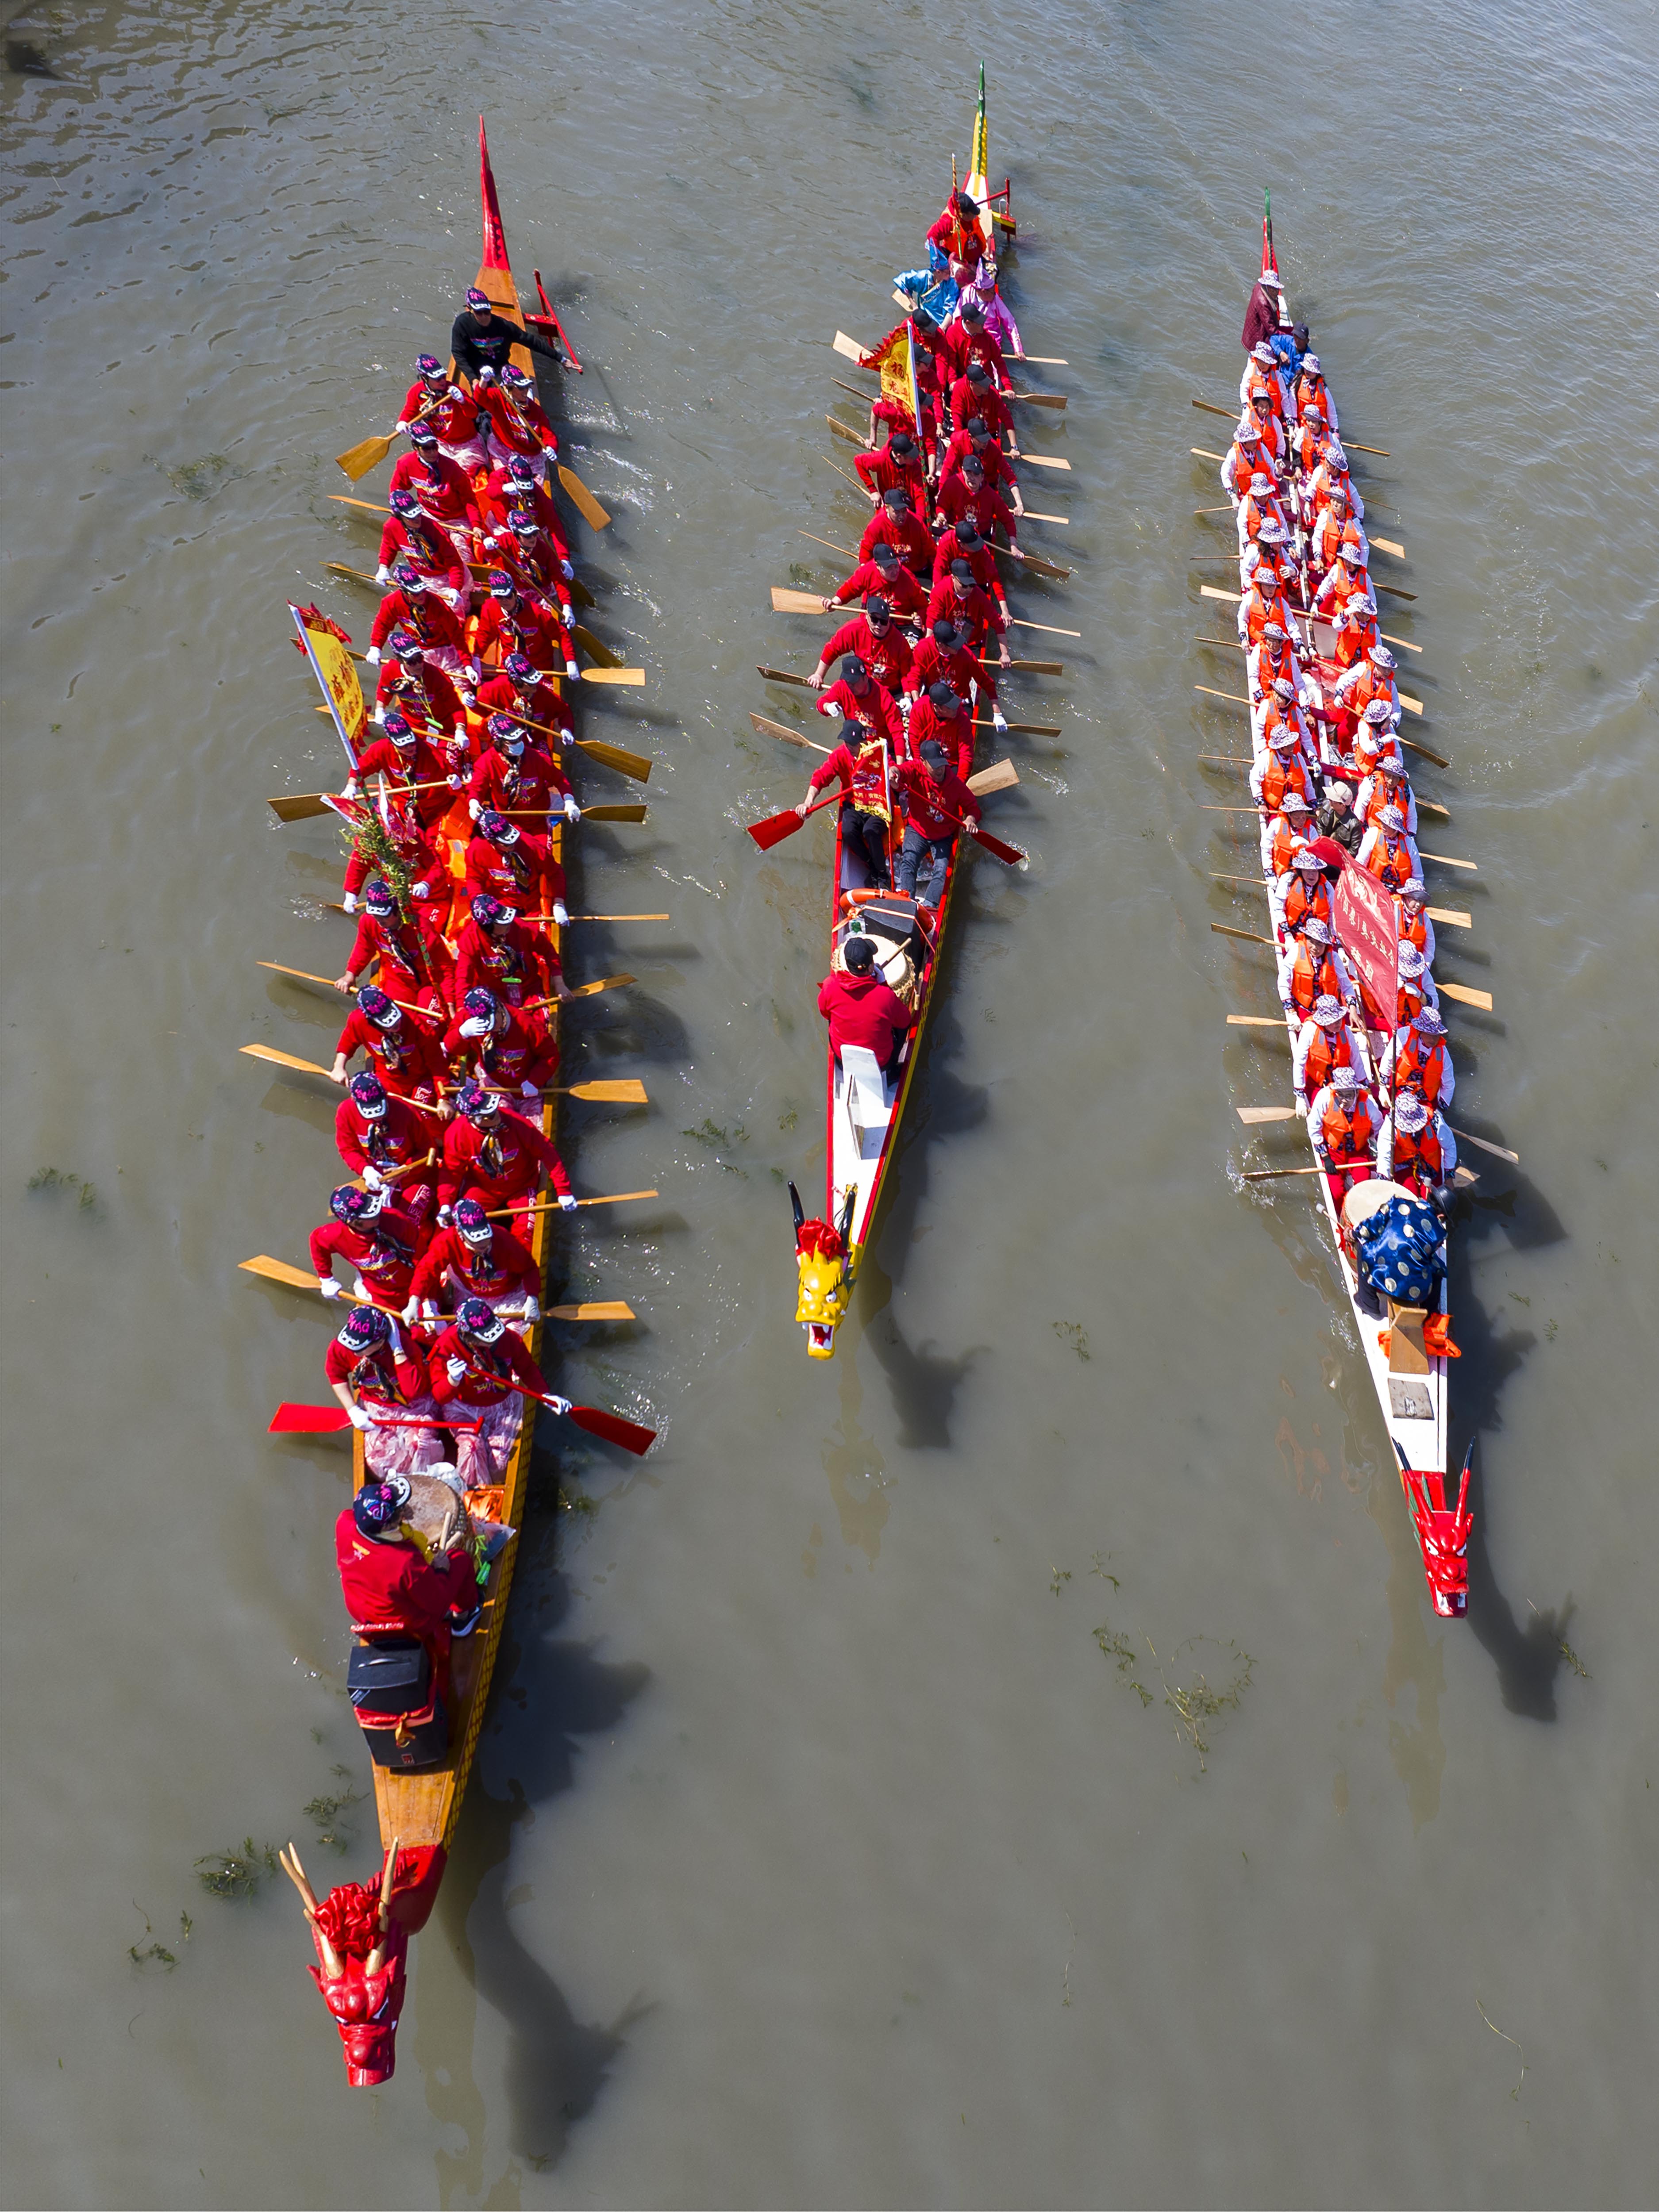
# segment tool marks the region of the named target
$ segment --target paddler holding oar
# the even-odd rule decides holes
[[[891,780],[893,756],[883,735],[856,711],[845,716],[843,741],[811,772],[806,793],[796,811],[803,822],[816,797],[838,779],[844,788],[839,818],[842,842],[863,860],[873,885],[884,890],[891,884],[889,856],[894,803]]]
[[[417,379],[409,390],[397,423],[401,429],[420,418],[430,424],[437,438],[441,452],[471,476],[487,465],[487,452],[478,407],[450,379],[443,364],[432,354],[424,354],[418,357]]]
[[[484,1206],[474,1198],[463,1198],[455,1204],[452,1223],[437,1231],[416,1264],[403,1311],[405,1323],[412,1323],[420,1314],[430,1321],[456,1311],[467,1298],[479,1297],[495,1311],[528,1328],[540,1319],[540,1268],[533,1251],[504,1227],[491,1221]]]
[[[475,285],[467,289],[465,308],[454,318],[449,347],[457,368],[474,382],[486,368],[498,374],[508,362],[514,345],[521,345],[562,368],[569,365],[566,355],[530,325],[521,329],[509,319],[497,314],[488,295]]]
[[[351,1078],[335,1117],[335,1142],[344,1166],[372,1190],[395,1184],[400,1206],[419,1224],[431,1212],[437,1181],[425,1161],[436,1144],[440,1117],[389,1095],[376,1076],[365,1071]]]
[[[561,1156],[537,1122],[507,1108],[496,1089],[468,1080],[456,1097],[456,1113],[444,1131],[442,1163],[438,1179],[439,1224],[447,1225],[457,1201],[463,1196],[476,1196],[491,1213],[508,1212],[515,1218],[509,1224],[528,1242],[534,1226],[533,1206],[540,1174],[546,1172],[562,1211],[574,1210],[576,1203]]]
[[[357,1002],[342,1030],[330,1074],[338,1085],[346,1085],[350,1061],[361,1049],[369,1063],[368,1071],[376,1077],[388,1094],[414,1104],[442,1110],[444,1062],[437,1036],[424,1015],[407,1012],[377,984],[364,984],[357,993]]]
[[[436,1409],[431,1395],[428,1364],[418,1348],[377,1305],[355,1305],[324,1354],[327,1382],[353,1425],[364,1437],[365,1465],[378,1480],[424,1468],[444,1456],[436,1429],[414,1424],[435,1419]]]
[[[389,494],[389,514],[382,530],[375,580],[384,586],[392,581],[393,568],[401,561],[412,565],[424,589],[437,597],[459,620],[465,616],[471,604],[472,588],[468,572],[448,535],[422,516],[416,494],[406,488]]]
[[[905,799],[907,820],[896,872],[896,887],[903,896],[918,898],[937,911],[959,828],[973,835],[982,814],[978,799],[950,766],[946,749],[936,738],[923,743],[919,760],[906,760],[896,769],[893,781]],[[928,864],[925,879],[918,882],[924,854]]]
[[[370,1191],[349,1183],[337,1188],[330,1195],[331,1220],[311,1231],[308,1249],[324,1300],[339,1300],[344,1289],[332,1273],[334,1261],[342,1259],[354,1272],[351,1291],[379,1306],[401,1307],[407,1297],[426,1233],[412,1217],[396,1206],[387,1190]]]
[[[533,1395],[559,1413],[569,1412],[570,1401],[553,1395],[523,1340],[483,1298],[468,1297],[454,1319],[437,1336],[429,1358],[432,1395],[437,1404],[478,1425],[475,1433],[457,1434],[457,1468],[467,1488],[502,1481],[521,1426],[525,1395]]]
[[[863,596],[867,613],[878,595],[893,615],[906,627],[918,631],[926,614],[927,590],[912,570],[903,564],[897,545],[888,538],[870,536],[876,526],[872,522],[865,532],[870,552],[821,604],[827,613]],[[825,664],[831,656],[827,649],[820,659]]]
[[[480,519],[471,479],[460,466],[441,453],[436,434],[429,424],[417,421],[409,428],[410,449],[394,465],[390,480],[391,490],[407,489],[415,494],[424,515],[442,528],[463,561],[471,556],[473,534],[479,527]]]

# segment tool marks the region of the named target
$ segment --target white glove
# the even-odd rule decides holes
[[[539,1086],[532,1081],[527,1080],[521,1085],[520,1096],[526,1099],[536,1099],[540,1095]]]
[[[523,1307],[523,1318],[527,1325],[537,1322],[540,1316],[540,1310],[538,1298],[532,1293],[526,1296]]]
[[[384,586],[389,581],[390,571],[386,564],[382,562],[377,566],[375,580],[378,585]]]
[[[436,1218],[440,1226],[444,1227],[450,1225],[453,1220],[453,1207],[446,1203],[438,1207]]]
[[[993,708],[993,726],[998,734],[1006,734],[1008,728],[1008,723],[999,706]]]
[[[495,370],[486,363],[479,371],[475,381],[477,386],[487,388],[494,384],[496,380]]]
[[[343,894],[342,902],[345,912],[349,915],[356,913],[357,909],[358,901],[356,894],[347,891]]]
[[[319,1276],[318,1280],[320,1291],[325,1300],[331,1301],[337,1300],[342,1294],[342,1287],[338,1281],[331,1276]]]
[[[369,665],[378,665],[381,658],[381,649],[377,647],[371,645],[366,655],[366,659]]]
[[[833,700],[823,702],[819,710],[826,716],[840,719],[844,714],[840,705]]]
[[[385,1187],[385,1178],[381,1171],[371,1163],[367,1163],[362,1171],[363,1182],[370,1190],[377,1190]]]
[[[544,1402],[551,1411],[560,1416],[568,1415],[572,1408],[572,1401],[555,1394],[550,1394]]]
[[[563,747],[568,749],[571,747],[575,742],[573,731],[565,731],[561,733],[560,742]]]
[[[460,696],[465,706],[469,709],[476,708],[476,695],[473,689],[463,684],[460,691]]]
[[[345,799],[354,799],[359,795],[360,787],[355,775],[351,775],[342,794]]]
[[[561,574],[567,581],[572,580],[574,576],[573,565],[567,558],[560,561]]]
[[[569,680],[577,680],[581,675],[576,661],[572,658],[567,657],[565,663],[565,675]]]
[[[420,1301],[412,1295],[402,1311],[402,1319],[406,1325],[412,1326],[418,1316],[420,1310]]]
[[[388,1341],[394,1355],[401,1355],[404,1347],[402,1334],[397,1322],[388,1320]]]
[[[448,389],[448,398],[453,401],[460,401],[464,396],[457,385],[451,383]]]
[[[564,798],[563,811],[566,819],[573,823],[581,819],[581,805],[573,793],[566,793]]]
[[[564,901],[555,899],[552,910],[554,921],[560,928],[568,926],[570,918]]]
[[[469,1370],[467,1363],[460,1358],[451,1357],[446,1360],[446,1373],[451,1384],[458,1386],[465,1378]]]
[[[481,811],[481,803],[475,799],[469,799],[468,806],[469,815],[473,820],[477,819]]]
[[[560,1211],[575,1211],[578,1203],[574,1195],[569,1193],[559,1194],[558,1202]]]
[[[430,895],[430,885],[424,880],[413,884],[411,887],[411,896],[418,899],[425,899]]]
[[[353,1428],[360,1431],[366,1431],[373,1425],[370,1415],[365,1407],[359,1404],[354,1404],[347,1409],[350,1420]]]

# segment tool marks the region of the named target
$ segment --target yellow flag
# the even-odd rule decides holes
[[[862,359],[861,366],[879,369],[882,398],[898,402],[915,414],[911,367],[908,322],[900,324]]]
[[[290,603],[301,644],[320,682],[351,763],[354,763],[367,723],[368,712],[354,665],[345,647],[326,629],[308,625],[303,611]]]

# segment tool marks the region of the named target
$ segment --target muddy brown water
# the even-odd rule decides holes
[[[3,2189],[13,2204],[1650,2203],[1659,1744],[1655,1741],[1653,1351],[1656,975],[1654,116],[1659,112],[1651,9],[1408,5],[1253,26],[1229,10],[57,5],[8,12],[5,138],[3,2100]],[[488,112],[509,246],[526,288],[540,266],[589,366],[559,406],[570,454],[617,521],[579,537],[601,634],[649,671],[644,693],[585,702],[588,731],[654,753],[650,822],[586,838],[582,898],[602,912],[668,908],[669,925],[596,933],[578,972],[626,967],[641,981],[573,1024],[573,1059],[640,1076],[649,1112],[573,1108],[568,1156],[586,1189],[660,1189],[564,1245],[558,1291],[627,1299],[633,1328],[558,1333],[558,1372],[574,1394],[661,1423],[638,1466],[549,1429],[491,1714],[440,1912],[418,1941],[394,2081],[349,2094],[291,1896],[267,1874],[251,1900],[205,1894],[195,1862],[292,1838],[325,1876],[366,1872],[374,1856],[329,1531],[345,1483],[344,1455],[264,1433],[272,1406],[316,1393],[326,1325],[315,1310],[236,1273],[249,1252],[290,1256],[321,1212],[332,1157],[325,1102],[235,1048],[253,1039],[326,1057],[332,1009],[253,964],[331,969],[326,824],[273,825],[267,792],[308,788],[339,769],[284,630],[286,595],[366,629],[369,606],[325,574],[371,559],[369,527],[332,503],[333,454],[387,419],[479,257],[473,128]],[[1241,1166],[1296,1156],[1232,1108],[1278,1097],[1276,1048],[1223,1025],[1265,1009],[1259,963],[1208,930],[1253,925],[1211,874],[1247,852],[1201,806],[1232,711],[1193,694],[1229,665],[1192,641],[1218,631],[1192,556],[1222,550],[1196,396],[1226,400],[1262,190],[1351,437],[1389,449],[1363,482],[1408,550],[1390,626],[1452,764],[1419,787],[1453,821],[1430,842],[1478,861],[1436,894],[1475,927],[1445,935],[1441,973],[1492,992],[1491,1018],[1460,1014],[1458,1120],[1521,1152],[1482,1164],[1456,1253],[1455,1449],[1478,1431],[1468,1620],[1431,1613],[1320,1221],[1305,1187],[1247,1195]],[[1060,740],[1017,739],[1002,832],[1031,849],[1028,874],[975,864],[894,1198],[834,1363],[809,1365],[794,1323],[785,1177],[816,1189],[824,824],[764,859],[738,833],[798,793],[802,757],[749,732],[751,708],[790,718],[755,662],[808,665],[816,632],[770,614],[766,586],[837,572],[802,528],[845,544],[860,515],[824,464],[837,325],[867,338],[921,245],[988,62],[996,172],[1022,223],[1008,284],[1030,348],[1070,407],[1029,431],[1074,469],[1028,486],[1069,528],[1033,526],[1070,585],[1027,584],[1016,611],[1083,632],[1062,678],[1030,678],[1017,719],[1060,722]]]

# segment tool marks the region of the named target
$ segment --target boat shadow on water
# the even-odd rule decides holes
[[[572,1605],[571,1587],[556,1561],[564,1522],[551,1507],[556,1480],[556,1461],[538,1450],[532,1475],[536,1497],[521,1539],[524,1546],[479,1755],[431,1930],[418,1957],[423,1981],[430,1958],[445,1984],[455,1974],[506,2025],[507,2148],[540,2172],[561,2160],[572,2128],[592,2111],[631,2031],[655,2007],[637,1996],[607,2025],[579,2021],[552,1975],[518,1937],[515,1909],[533,1903],[526,1889],[506,1891],[506,1871],[517,1829],[530,1830],[541,1807],[574,1786],[580,1739],[614,1732],[651,1678],[643,1663],[603,1664],[590,1643],[561,1639],[558,1632]],[[449,1989],[419,2008],[416,2050],[432,2116],[464,2134],[464,2148],[436,2154],[439,2201],[480,2197],[486,2185],[486,2139],[496,2118],[473,2072],[477,2005],[467,2006]],[[571,1890],[568,1885],[528,1917],[533,1931],[557,1920]],[[489,1785],[505,1773],[504,1796]]]

